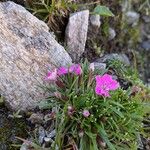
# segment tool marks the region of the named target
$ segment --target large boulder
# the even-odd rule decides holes
[[[0,5],[0,95],[4,96],[7,106],[14,110],[18,110],[19,109],[24,110],[31,109],[35,107],[37,103],[43,99],[45,94],[39,86],[44,85],[43,77],[45,76],[47,69],[46,65],[51,68],[61,66],[65,66],[70,65],[72,61],[70,57],[63,47],[55,40],[53,34],[49,33],[49,29],[46,24],[35,17],[24,8],[18,5],[13,2],[1,2]]]
[[[83,11],[82,11],[71,14],[69,20],[68,24],[66,28],[66,43],[68,51],[74,62],[80,61],[79,60],[85,49],[85,45],[87,37],[88,26],[89,14],[89,10],[85,10]]]

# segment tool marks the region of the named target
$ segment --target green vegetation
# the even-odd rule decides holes
[[[35,15],[39,18],[47,23],[52,31],[56,31],[59,30],[59,26],[62,25],[64,25],[64,19],[67,18],[69,11],[73,11],[77,9],[77,7],[76,3],[66,0],[27,0],[27,2],[26,4],[28,9]]]
[[[17,136],[21,137],[26,138],[28,133],[27,132],[27,126],[25,120],[26,119],[20,119],[14,118],[16,119],[8,118],[8,114],[5,113],[8,111],[4,109],[6,108],[1,108],[0,106],[0,149],[2,150],[6,149],[11,150],[18,150],[18,147],[15,147],[12,145],[17,144],[19,146],[18,144],[21,144],[20,141],[16,140],[15,136]]]
[[[101,96],[96,94],[95,87],[96,83],[95,78],[99,73],[102,76],[106,74],[101,70],[95,70],[93,73],[93,70],[89,69],[89,64],[87,63],[82,64],[82,71],[78,75],[70,73],[65,75],[58,78],[56,82],[56,87],[54,84],[50,84],[46,89],[54,92],[49,98],[48,96],[46,104],[43,108],[55,108],[55,115],[54,119],[55,123],[55,128],[57,131],[55,140],[50,149],[54,149],[57,147],[60,149],[67,149],[75,147],[82,150],[96,150],[104,148],[114,150],[128,149],[137,150],[137,140],[139,135],[144,133],[142,123],[144,115],[148,112],[149,108],[147,103],[148,97],[142,95],[146,94],[146,93],[141,83],[136,75],[132,71],[127,69],[118,62],[114,61],[110,63],[109,67],[115,67],[116,72],[118,72],[118,76],[123,77],[128,79],[133,77],[134,81],[131,86],[128,87],[127,90],[123,90],[122,86],[115,90],[110,92],[110,96],[105,95]],[[86,111],[86,114],[83,113]]]

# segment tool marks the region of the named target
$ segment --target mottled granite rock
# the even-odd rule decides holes
[[[130,25],[134,26],[138,24],[140,15],[136,12],[134,11],[128,11],[128,13],[127,11],[125,15],[126,19],[126,22]]]
[[[101,24],[100,15],[91,15],[90,18],[90,24],[93,28],[98,29],[99,29],[99,28]]]
[[[97,59],[95,62],[102,63],[106,63],[111,60],[118,60],[122,62],[124,64],[128,66],[130,65],[130,62],[128,57],[124,54],[110,53],[112,54],[107,54],[102,57]]]
[[[148,41],[143,41],[141,44],[141,46],[144,50],[149,51],[150,51],[150,40],[146,40]]]
[[[113,40],[116,36],[116,32],[113,28],[109,28],[108,32],[109,38],[108,36],[109,40]]]
[[[65,40],[66,38],[66,43],[68,51],[68,52],[73,60],[75,63],[75,61],[79,61],[80,57],[84,51],[85,47],[86,40],[87,38],[88,24],[89,14],[89,10],[86,10],[71,14],[68,24],[66,28],[66,35]]]
[[[35,107],[37,103],[43,99],[45,94],[42,89],[39,88],[39,85],[43,85],[43,78],[47,70],[47,64],[51,68],[59,66],[65,66],[71,63],[71,58],[62,46],[56,41],[51,33],[49,33],[49,29],[46,24],[35,17],[24,8],[23,7],[12,2],[2,2],[0,5],[0,94],[4,96],[7,106],[14,110],[19,110],[17,109],[26,110],[31,109]]]

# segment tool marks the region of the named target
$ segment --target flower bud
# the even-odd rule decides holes
[[[74,108],[72,106],[68,106],[68,113],[67,111],[68,116],[72,116],[74,112]]]
[[[57,86],[61,88],[65,88],[65,86],[63,82],[59,80],[57,80],[56,83]]]
[[[83,114],[83,116],[87,118],[88,117],[90,116],[90,112],[88,110],[84,110],[82,114]]]
[[[89,69],[93,72],[94,72],[95,66],[94,68],[94,63],[90,63]]]

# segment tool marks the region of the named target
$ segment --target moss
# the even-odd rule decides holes
[[[8,118],[7,110],[3,108],[0,108],[0,113],[1,111],[0,116],[0,149],[7,150],[17,150],[18,148],[11,145],[14,144],[20,144],[20,141],[16,140],[15,136],[22,137],[22,138],[26,138],[27,136],[27,126],[25,120],[26,119],[14,119]]]

